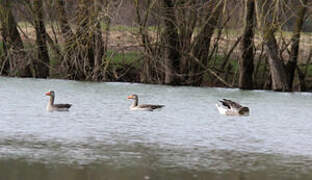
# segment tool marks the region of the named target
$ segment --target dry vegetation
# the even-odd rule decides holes
[[[280,91],[299,90],[310,90],[312,86],[311,80],[312,74],[311,58],[312,54],[312,37],[311,2],[307,0],[298,1],[294,0],[282,1],[278,0],[257,2],[253,0],[216,0],[205,2],[198,0],[186,1],[162,0],[132,1],[118,0],[82,0],[18,1],[0,0],[1,18],[7,19],[10,13],[3,8],[9,9],[15,19],[16,24],[23,46],[18,48],[14,49],[14,43],[5,35],[6,21],[2,21],[1,38],[3,44],[1,52],[1,71],[2,75],[33,77],[39,77],[40,67],[48,66],[50,70],[46,76],[53,77],[83,80],[130,81],[179,85],[239,87],[243,89],[271,89]],[[254,25],[248,30],[253,32],[254,36],[246,37],[246,23],[250,22],[246,16],[248,10],[247,3],[255,3],[254,11],[251,17],[254,21]],[[42,45],[38,45],[38,32],[47,31],[46,35],[42,36],[48,49],[49,57],[43,60],[39,58]],[[44,27],[34,21],[41,16],[33,11],[36,2],[43,2],[42,6],[38,8],[45,12],[43,17]],[[300,14],[299,10],[304,8],[303,23],[299,28],[300,37],[298,41],[294,38],[296,34],[295,30]],[[242,43],[250,43],[245,48],[251,47],[252,58],[242,55],[246,52]],[[294,56],[294,48],[297,41],[299,45],[298,53]],[[249,42],[245,39],[252,38]],[[291,66],[293,59],[295,64]]]

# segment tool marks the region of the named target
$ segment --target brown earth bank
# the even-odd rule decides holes
[[[108,48],[110,51],[107,56],[107,59],[110,67],[105,79],[98,79],[94,81],[136,82],[141,84],[142,80],[141,77],[143,60],[145,60],[143,48],[141,42],[140,35],[136,26],[113,26],[111,29],[108,42]],[[238,77],[238,62],[237,62],[241,55],[241,49],[238,47],[233,50],[228,69],[213,68],[214,72],[219,75],[234,88],[238,87],[237,83]],[[307,69],[308,78],[306,76],[307,86],[306,91],[312,91],[312,67],[307,63],[311,50],[308,48],[312,47],[312,37],[310,33],[304,33],[301,37],[300,48],[299,64]],[[230,29],[225,31],[219,39],[219,44],[218,55],[215,59],[215,64],[219,64],[223,62],[227,53],[231,47],[233,47],[242,30],[240,29]],[[21,22],[19,31],[23,41],[33,47],[26,47],[30,49],[34,48],[33,44],[36,39],[36,35],[35,30],[31,24],[23,22]],[[261,66],[256,73],[262,75],[255,80],[254,89],[270,89],[270,82],[269,82],[267,69],[261,69]],[[72,79],[62,72],[61,62],[52,59],[50,66],[50,74],[49,78],[68,79]],[[210,74],[204,71],[206,78],[199,86],[208,87],[230,87],[219,81],[217,77]],[[61,44],[65,43],[58,29],[58,27],[52,24],[47,26],[47,32],[51,37],[55,37],[54,41],[56,41]],[[259,57],[261,53],[261,37],[259,33],[255,38],[255,43],[257,48],[256,53]],[[291,32],[281,32],[280,36],[289,41],[291,37]],[[300,91],[299,81],[297,78],[294,87],[294,91]],[[263,63],[259,59],[255,59],[254,65]],[[144,83],[163,84],[163,82],[156,81],[154,82],[142,82]],[[212,38],[215,42],[217,38],[217,33],[216,32]],[[151,31],[149,32],[152,37],[156,36],[155,32]],[[286,60],[288,55],[285,51],[283,55]],[[77,80],[90,81],[90,79],[75,79]],[[103,40],[105,40],[105,33],[102,32]],[[188,83],[186,82],[180,85],[188,85]]]
[[[0,42],[0,75],[19,77],[54,78],[94,81],[116,81],[195,86],[225,87],[247,89],[268,89],[278,91],[308,91],[312,89],[312,34],[308,32],[311,25],[311,2],[307,0],[297,1],[263,1],[247,0],[229,1],[223,0],[201,1],[176,1],[170,0],[154,1],[92,0],[67,1],[61,0],[50,1],[34,0],[25,2],[2,0],[0,4]]]

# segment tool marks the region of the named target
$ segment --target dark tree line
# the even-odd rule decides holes
[[[0,0],[1,39],[0,54],[1,75],[24,77],[34,77],[41,78],[54,77],[79,80],[112,81],[131,81],[177,85],[238,87],[242,89],[271,89],[277,91],[308,90],[312,88],[309,77],[309,70],[312,53],[312,44],[303,39],[312,37],[310,33],[303,33],[303,27],[312,26],[311,19],[311,12],[312,2],[308,0],[266,0],[262,1],[250,0],[213,0],[209,1],[195,0],[148,0],[144,1],[134,0],[129,1],[117,0],[51,0],[47,1],[39,0]],[[130,35],[123,37],[114,38],[116,31],[111,30],[119,24],[113,24],[115,18],[122,15],[127,9],[133,17],[129,23],[134,30],[126,30]],[[127,62],[119,63],[114,57],[121,54],[126,57],[129,52],[135,52],[138,56],[131,63]],[[111,45],[120,38],[128,38],[135,37],[136,41],[131,44]],[[31,26],[31,31],[26,30],[25,26]]]

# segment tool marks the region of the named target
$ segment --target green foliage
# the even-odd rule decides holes
[[[0,54],[4,53],[3,52],[3,41],[0,41]]]
[[[117,69],[123,69],[129,67],[135,68],[136,69],[140,69],[142,63],[141,63],[140,59],[141,55],[140,56],[139,52],[125,52],[121,53],[113,51],[108,51],[106,58],[107,56],[106,62],[109,62],[110,68]]]
[[[3,42],[4,41],[0,41],[0,64],[2,62],[2,58],[4,55]]]
[[[300,64],[299,66],[302,71],[303,71],[307,70],[306,74],[307,72],[306,77],[311,77],[312,75],[312,64],[307,65],[305,64]]]
[[[312,64],[309,64],[308,67],[307,76],[310,77],[312,76]]]
[[[139,32],[139,28],[138,26],[134,26],[118,25],[112,25],[111,27],[110,25],[110,30],[113,31],[128,32],[136,32],[138,33]],[[157,27],[155,26],[150,26],[147,28],[150,32],[151,31],[155,32],[157,29]],[[102,21],[101,23],[101,27],[103,31],[109,26],[104,22]]]
[[[107,53],[107,57],[110,58],[112,58],[112,62],[117,63],[130,64],[136,62],[138,60],[139,54],[138,52],[128,52],[120,53],[113,51],[108,51]]]

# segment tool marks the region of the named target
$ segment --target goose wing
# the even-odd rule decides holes
[[[53,106],[60,109],[67,108],[67,109],[71,107],[73,105],[71,104],[54,104]]]
[[[224,100],[219,100],[219,102],[221,102],[223,106],[227,107],[229,110],[231,108],[230,103],[227,101],[223,99]]]
[[[165,106],[163,105],[157,105],[145,104],[141,104],[137,106],[139,106],[139,108],[149,108],[154,110],[155,109],[161,108]]]
[[[222,104],[230,109],[232,108],[237,109],[241,108],[242,106],[239,104],[233,101],[226,99],[222,99],[224,100],[220,101]]]

